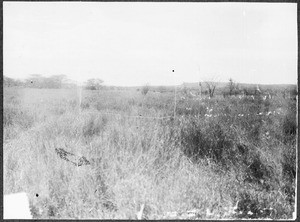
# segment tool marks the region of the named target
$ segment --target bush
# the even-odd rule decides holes
[[[208,158],[223,166],[229,165],[230,160],[228,163],[228,158],[230,158],[231,149],[233,148],[233,139],[230,134],[223,130],[220,124],[213,122],[207,123],[203,123],[208,126],[202,124],[203,121],[196,121],[192,119],[189,123],[185,123],[185,126],[181,130],[181,138],[183,150],[185,154],[195,160],[204,159]]]
[[[151,87],[147,84],[148,85],[143,86],[141,90],[141,92],[144,96],[149,92],[150,88]]]
[[[99,79],[89,79],[85,84],[85,89],[92,90],[98,90],[102,88],[103,88],[103,80]]]

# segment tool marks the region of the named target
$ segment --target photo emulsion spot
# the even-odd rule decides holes
[[[3,2],[3,179],[4,219],[74,219],[173,220],[189,220],[296,219],[297,175],[297,55],[298,51],[297,30],[297,3],[161,2]]]

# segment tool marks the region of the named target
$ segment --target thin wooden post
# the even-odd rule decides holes
[[[177,90],[175,81],[174,80],[175,88],[175,94],[174,98],[175,96],[174,101],[174,121],[176,117],[176,101],[177,97],[176,99],[177,95]],[[173,73],[176,71],[172,70]]]

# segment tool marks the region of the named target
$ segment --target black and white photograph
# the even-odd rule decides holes
[[[133,2],[3,1],[3,219],[21,219],[172,220],[212,220],[297,219],[297,201],[298,63],[297,3],[275,2]]]

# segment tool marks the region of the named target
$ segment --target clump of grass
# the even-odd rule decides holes
[[[87,101],[85,101],[81,103],[81,108],[84,109],[89,109],[90,105],[91,104]]]
[[[3,123],[4,127],[13,125],[17,125],[25,129],[27,129],[31,127],[34,123],[34,117],[31,113],[26,110],[20,108],[16,105],[10,104],[6,104],[3,111]]]
[[[291,144],[295,143],[295,142],[297,127],[296,115],[295,104],[290,108],[287,113],[284,117],[283,122],[282,120],[282,124],[283,142],[286,144],[291,143]]]
[[[83,136],[86,137],[90,137],[94,136],[99,135],[100,132],[103,131],[107,124],[108,120],[105,116],[98,117],[94,116],[90,116],[83,127]]]
[[[18,103],[6,103],[5,105],[4,103],[3,116],[3,126],[4,134],[3,132],[4,140],[9,140],[17,137],[20,133],[25,131],[29,129],[34,125],[36,121],[35,119],[36,117],[34,113],[30,110],[24,108]]]
[[[181,138],[183,150],[185,154],[195,160],[204,159],[208,158],[217,163],[226,166],[227,162],[226,162],[231,155],[231,151],[230,151],[233,147],[233,139],[230,134],[223,130],[222,126],[216,122],[208,122],[201,120],[196,119],[192,119],[191,121],[184,123],[181,129]]]
[[[268,194],[262,191],[256,191],[255,189],[248,187],[247,191],[245,189],[239,193],[239,200],[237,210],[239,212],[235,217],[242,218],[247,219],[247,218],[251,219],[258,218],[267,218],[276,219],[283,218],[287,219],[292,217],[293,208],[286,202],[285,197],[279,191],[274,191]]]

